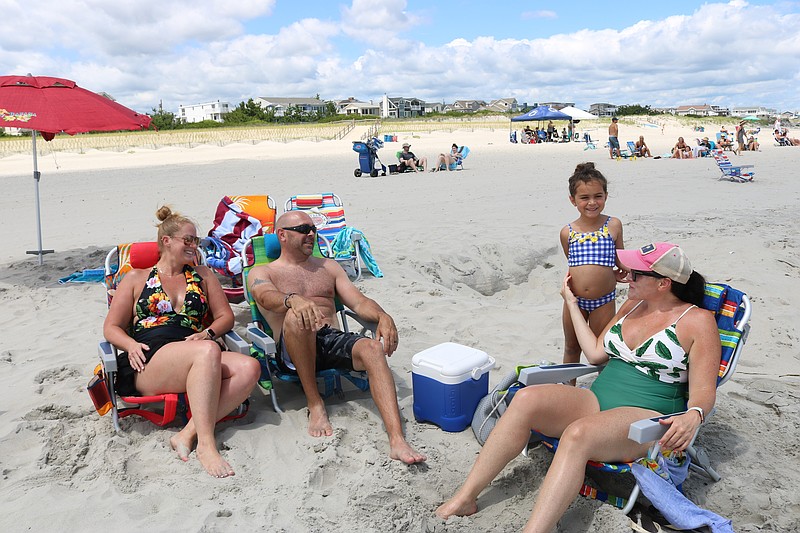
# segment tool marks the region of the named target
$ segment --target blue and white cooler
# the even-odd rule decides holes
[[[417,353],[412,359],[413,410],[416,420],[430,422],[449,432],[461,432],[471,424],[474,412],[480,400],[488,394],[488,380],[489,370],[495,366],[495,360],[483,351],[451,342],[446,342]]]

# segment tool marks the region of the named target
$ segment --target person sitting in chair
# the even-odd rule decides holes
[[[635,143],[636,155],[642,157],[651,157],[651,154],[649,148],[646,144],[644,137],[640,136],[638,140]]]
[[[723,150],[733,150],[733,147],[731,139],[726,135],[721,135],[718,142],[718,147]]]
[[[533,509],[524,532],[551,532],[576,496],[583,482],[587,461],[612,462],[631,461],[646,455],[650,444],[640,444],[628,439],[629,425],[636,421],[689,409],[681,414],[664,419],[661,424],[670,427],[659,441],[664,449],[682,451],[688,447],[704,417],[714,406],[721,353],[720,337],[713,315],[701,307],[704,295],[704,278],[693,269],[683,251],[672,243],[653,243],[638,249],[617,251],[619,260],[629,272],[628,298],[599,337],[595,336],[582,314],[572,290],[569,274],[563,281],[561,292],[584,354],[591,364],[607,364],[589,389],[557,384],[529,386],[518,391],[490,434],[467,478],[452,498],[438,508],[435,513],[441,518],[474,514],[478,510],[477,497],[510,460],[516,458],[529,442],[532,429],[561,440],[539,491]]]
[[[451,147],[451,152],[447,154],[439,154],[436,165],[431,168],[432,172],[444,170],[452,171],[457,168],[457,163],[461,157],[460,150],[457,144],[453,143]]]
[[[417,158],[414,153],[410,151],[410,144],[405,142],[402,146],[402,151],[399,156],[398,172],[404,172],[408,170],[420,172],[423,171],[425,166],[427,166],[427,160],[425,157],[421,158]]]
[[[194,266],[199,240],[195,223],[164,205],[157,211],[159,260],[151,270],[135,269],[126,274],[117,288],[104,324],[103,333],[107,341],[124,351],[118,357],[117,391],[122,395],[158,395],[168,393],[186,393],[190,404],[192,417],[183,429],[170,439],[170,445],[185,462],[193,448],[199,461],[209,474],[216,477],[234,476],[234,471],[219,453],[214,434],[216,422],[227,415],[248,398],[260,375],[260,364],[255,358],[242,354],[223,351],[215,341],[219,333],[227,332],[233,327],[234,317],[220,283],[212,271],[204,266]]]
[[[253,267],[248,277],[249,289],[265,318],[277,335],[278,364],[290,369],[289,364],[294,366],[306,397],[309,412],[308,433],[313,437],[331,436],[333,430],[316,383],[316,371],[328,368],[341,368],[367,372],[370,380],[370,390],[389,437],[390,457],[408,464],[423,462],[427,458],[412,448],[403,435],[393,377],[386,358],[394,353],[398,344],[398,333],[393,319],[377,303],[360,292],[335,260],[312,256],[317,239],[316,227],[307,213],[292,210],[280,216],[275,226],[281,250],[280,258],[268,264]],[[367,321],[377,322],[375,339],[340,331],[334,304],[335,295],[347,306]]]
[[[673,149],[672,154],[672,158],[684,159],[688,159],[693,157],[692,151],[690,145],[686,144],[683,137],[679,137],[677,142]]]
[[[747,150],[750,151],[758,151],[760,147],[759,143],[757,141],[753,135],[750,135],[747,142]]]

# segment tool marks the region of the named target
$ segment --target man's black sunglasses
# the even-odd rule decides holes
[[[630,271],[632,281],[636,281],[637,277],[641,276],[648,277],[661,278],[665,277],[652,271],[646,271],[632,270]]]
[[[317,233],[317,227],[312,224],[303,224],[299,225],[290,227],[280,228],[286,230],[296,232],[301,234],[306,235],[310,232]]]

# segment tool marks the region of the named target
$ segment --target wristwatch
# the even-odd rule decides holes
[[[214,340],[216,336],[215,332],[210,328],[205,329],[207,337],[211,340]]]

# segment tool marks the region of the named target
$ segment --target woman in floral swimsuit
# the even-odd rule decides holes
[[[214,435],[216,421],[228,414],[248,397],[260,374],[260,365],[255,359],[242,354],[222,351],[214,340],[217,334],[229,331],[233,325],[233,314],[217,279],[209,269],[203,266],[192,266],[196,259],[196,248],[199,241],[194,223],[165,206],[156,212],[159,219],[158,232],[159,260],[151,270],[134,269],[125,275],[115,293],[104,326],[104,338],[125,352],[118,358],[118,389],[121,394],[157,395],[167,393],[186,393],[192,410],[192,418],[184,428],[170,439],[170,444],[182,460],[187,461],[189,453],[195,447],[197,457],[208,473],[216,477],[233,475],[233,470],[218,452]]]
[[[587,461],[610,462],[630,461],[645,456],[651,443],[639,444],[627,438],[629,425],[638,420],[678,411],[688,407],[687,412],[661,420],[669,428],[659,442],[664,449],[682,451],[688,446],[704,416],[714,405],[721,349],[719,333],[712,314],[700,307],[704,291],[704,278],[694,271],[682,250],[671,243],[653,243],[636,250],[618,250],[616,255],[629,273],[629,298],[599,337],[594,334],[585,320],[570,287],[570,275],[566,277],[561,291],[572,319],[581,346],[590,363],[607,365],[590,389],[559,385],[540,385],[525,387],[518,392],[488,438],[465,482],[452,498],[437,509],[437,516],[467,515],[477,512],[477,497],[511,459],[516,457],[527,444],[532,429],[561,439],[553,461],[541,486],[525,532],[550,532],[573,500],[583,481]]]

